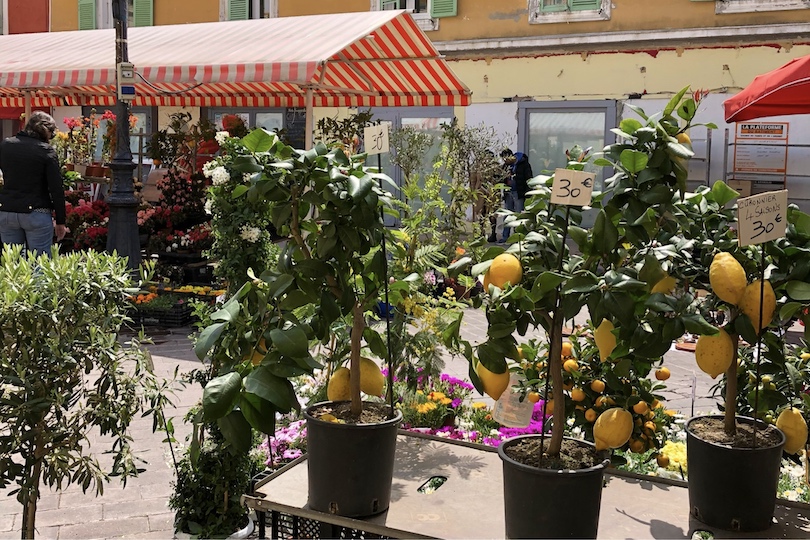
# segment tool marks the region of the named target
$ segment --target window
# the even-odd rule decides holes
[[[611,0],[529,0],[529,23],[546,23],[609,20],[612,6]]]
[[[227,20],[244,20],[277,17],[277,0],[226,0],[227,4]]]
[[[768,11],[803,9],[810,9],[810,0],[716,0],[716,14]]]
[[[128,0],[129,7],[128,18],[128,26],[136,27],[137,26],[153,26],[154,22],[153,7],[153,0]]]
[[[453,16],[457,16],[457,0],[371,0],[370,8],[372,11],[377,10],[407,10],[411,12],[416,23],[424,31],[431,31],[438,30],[440,18]]]
[[[115,23],[112,13],[112,5],[116,0],[78,0],[78,29],[83,30],[101,28],[113,28]],[[127,0],[127,23],[128,27],[139,26],[153,26],[153,0]]]

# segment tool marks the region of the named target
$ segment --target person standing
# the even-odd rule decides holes
[[[54,233],[58,242],[66,235],[66,210],[63,183],[56,152],[49,142],[56,131],[55,121],[50,115],[42,111],[33,111],[22,131],[0,143],[0,169],[3,173],[4,182],[0,194],[0,240],[4,244],[18,244],[37,254],[50,254]]]
[[[519,214],[524,208],[526,194],[528,190],[528,182],[533,176],[533,172],[527,156],[521,152],[514,154],[508,148],[501,153],[504,163],[504,168],[509,167],[508,174],[504,174],[509,190],[504,195],[505,208]],[[511,227],[504,227],[501,241],[506,242],[511,234]]]

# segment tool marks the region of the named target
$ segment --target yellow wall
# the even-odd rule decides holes
[[[323,14],[359,12],[369,11],[370,4],[369,0],[322,0],[318,1],[308,0],[278,0],[278,16],[281,17]]]
[[[77,0],[51,0],[51,31],[65,31],[76,30],[78,27],[78,4]]]
[[[184,24],[190,23],[211,22],[219,21],[219,0],[174,0],[168,1],[154,0],[154,25],[161,25]]]

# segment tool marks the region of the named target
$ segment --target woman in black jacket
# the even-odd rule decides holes
[[[0,169],[3,175],[3,186],[0,192],[0,240],[4,244],[19,244],[39,254],[50,254],[54,233],[59,242],[66,234],[66,213],[63,183],[55,150],[49,143],[56,130],[55,120],[48,114],[41,111],[34,111],[26,124],[24,130],[0,143]]]

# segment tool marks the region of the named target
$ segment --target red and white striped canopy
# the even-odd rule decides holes
[[[307,88],[313,91],[313,106],[414,106],[469,105],[470,91],[453,72],[409,14],[403,11],[373,11],[369,12],[132,28],[128,32],[128,53],[138,75],[134,105],[159,106],[305,107]],[[68,105],[115,105],[115,31],[111,29],[0,36],[0,107],[23,107],[26,91],[31,93],[32,108]]]

